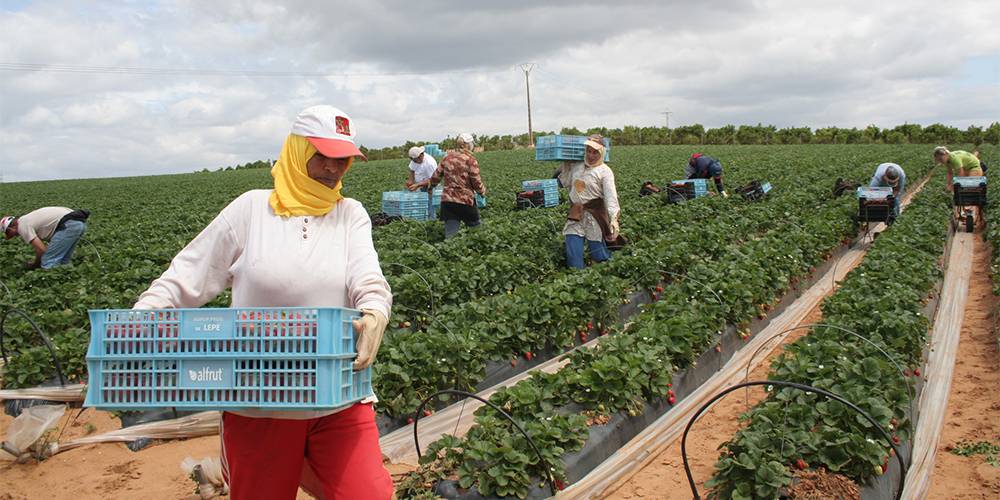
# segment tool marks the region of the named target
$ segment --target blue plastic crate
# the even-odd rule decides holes
[[[977,188],[986,186],[987,181],[985,176],[966,176],[962,177],[956,175],[953,179],[953,185],[958,185],[964,188]]]
[[[522,181],[522,189],[526,191],[535,191],[542,190],[544,193],[544,207],[552,207],[559,204],[558,180],[554,179],[540,179],[538,180],[530,180]]]
[[[441,198],[443,191],[443,187],[439,186],[431,192],[430,213],[432,217],[439,213],[441,202]],[[476,206],[479,208],[485,208],[487,204],[486,197],[478,193],[475,193]]]
[[[671,185],[675,185],[688,184],[692,185],[694,189],[694,193],[695,197],[699,197],[707,195],[708,189],[707,179],[685,179],[681,180],[675,180],[671,182]]]
[[[536,160],[547,161],[553,160],[570,161],[582,161],[584,157],[585,144],[587,136],[561,135],[536,136]],[[611,144],[609,138],[604,138],[605,150],[605,161],[610,161],[610,154]]]
[[[387,215],[419,220],[427,220],[430,214],[429,212],[428,193],[417,191],[413,192],[407,191],[392,191],[383,193],[382,200],[381,211]]]
[[[90,310],[91,336],[87,357],[89,377],[85,405],[108,410],[124,410],[171,407],[193,410],[229,410],[253,408],[280,410],[320,410],[337,408],[372,396],[371,368],[355,372],[351,367],[355,357],[354,334],[351,321],[361,314],[353,309],[291,307],[287,308],[215,308],[151,310]]]
[[[879,187],[861,186],[857,188],[856,193],[857,198],[862,198],[870,200],[884,199],[892,195],[892,187]]]

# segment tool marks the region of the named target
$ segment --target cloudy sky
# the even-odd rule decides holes
[[[534,129],[555,131],[564,126],[662,125],[668,109],[672,126],[695,123],[711,126],[760,122],[784,126],[851,126],[943,123],[960,127],[1000,121],[1000,2],[986,1],[688,1],[386,0],[262,2],[253,0],[84,2],[2,0],[0,10],[0,173],[3,181],[135,175],[194,171],[275,157],[297,111],[311,104],[332,103],[353,115],[362,144],[377,148],[411,139],[434,141],[466,130],[482,134],[524,133],[526,126],[523,62],[536,64],[530,75]]]

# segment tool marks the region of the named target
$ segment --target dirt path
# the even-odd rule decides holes
[[[188,456],[198,459],[219,456],[219,436],[207,436],[193,439],[162,442],[136,452],[119,443],[91,445],[60,453],[40,463],[34,462],[19,464],[0,462],[0,500],[33,500],[43,498],[47,500],[133,499],[173,499],[196,500],[201,498],[194,494],[195,485],[180,468],[181,461]],[[120,428],[119,420],[112,417],[110,413],[87,409],[63,435],[61,441],[81,437],[90,433],[102,433]],[[0,436],[6,435],[7,428],[14,419],[3,413],[0,417]],[[312,498],[300,491],[297,498],[302,500]],[[70,418],[65,417],[60,423],[60,429]],[[390,472],[397,472],[392,466],[388,466]]]
[[[995,312],[998,306],[997,299],[992,293],[989,264],[989,246],[978,236],[975,240],[972,275],[970,280],[968,301],[964,316],[945,422],[936,456],[929,498],[970,499],[1000,499],[1000,468],[986,464],[982,456],[963,457],[949,452],[960,441],[988,441],[1000,445],[1000,356],[998,352],[995,325]]]
[[[731,438],[739,427],[737,417],[747,409],[743,392],[736,391],[719,402],[701,417],[688,436],[688,459],[692,469],[692,475],[699,484],[699,492],[705,492],[703,483],[711,477],[718,454],[717,448],[723,442]],[[675,443],[659,455],[648,465],[613,492],[608,498],[617,499],[647,498],[689,500],[692,496],[684,470],[680,449],[680,438]],[[750,380],[766,378],[772,358],[784,350],[779,346],[755,370],[751,371]],[[817,323],[823,317],[820,307],[816,306],[801,324]],[[808,333],[808,328],[792,331],[782,345],[792,342]],[[750,391],[749,405],[754,405],[762,399],[765,393],[759,389]]]

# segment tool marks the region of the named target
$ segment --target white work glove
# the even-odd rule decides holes
[[[724,189],[721,193],[721,194],[724,198],[728,198],[728,196],[729,196],[725,190]]]
[[[353,321],[353,326],[356,333],[356,345],[357,357],[352,366],[355,371],[369,367],[374,360],[380,345],[389,320],[381,312],[364,308],[362,317]]]

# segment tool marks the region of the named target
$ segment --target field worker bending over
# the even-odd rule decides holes
[[[44,207],[19,217],[7,216],[0,218],[0,227],[6,240],[19,236],[34,249],[35,257],[24,265],[29,269],[47,269],[70,264],[72,255],[78,242],[86,230],[86,221],[89,216],[89,210],[74,210],[64,207]]]
[[[470,133],[461,133],[457,138],[457,149],[448,151],[430,180],[430,187],[438,185],[443,179],[444,183],[441,200],[440,219],[444,222],[445,240],[458,233],[462,223],[469,227],[478,227],[481,223],[479,210],[476,204],[475,193],[486,196],[486,186],[483,184],[477,159],[473,155],[474,139]]]
[[[900,210],[900,203],[905,190],[905,186],[906,178],[904,170],[898,164],[892,163],[881,163],[877,168],[873,176],[870,181],[870,187],[891,187],[894,199],[893,219],[899,216]]]
[[[406,185],[409,191],[427,191],[430,181],[438,166],[436,161],[432,155],[426,154],[423,146],[414,146],[409,149],[408,154],[410,160],[409,167],[409,177]]]
[[[356,157],[365,158],[355,144],[356,125],[346,113],[330,105],[309,106],[297,116],[273,169],[274,188],[247,191],[235,199],[173,259],[168,269],[138,298],[135,309],[198,308],[232,286],[231,307],[331,307],[360,309],[364,315],[353,324],[358,338],[355,371],[368,367],[375,359],[389,316],[393,296],[383,275],[372,240],[371,221],[361,202],[341,196],[342,179]],[[222,413],[221,434],[223,469],[233,499],[295,499],[300,485],[314,497],[329,499],[388,499],[393,493],[392,479],[383,465],[372,403],[373,398],[329,411],[273,411],[258,409]]]
[[[561,186],[567,188],[571,205],[563,233],[565,240],[565,251],[568,268],[584,269],[584,241],[586,240],[591,259],[595,262],[607,261],[611,258],[607,243],[617,240],[619,233],[619,221],[620,209],[613,171],[604,163],[605,147],[601,134],[593,134],[585,143],[585,158],[583,162],[565,162],[558,172],[557,178]]]
[[[729,197],[724,189],[722,179],[723,169],[720,161],[710,156],[699,153],[693,153],[690,158],[688,164],[685,168],[685,175],[687,179],[714,179],[716,190],[724,197]]]
[[[976,155],[962,150],[950,151],[945,146],[940,146],[934,149],[934,162],[946,165],[947,173],[947,187],[948,191],[953,191],[953,175],[962,176],[985,176],[985,165]]]

